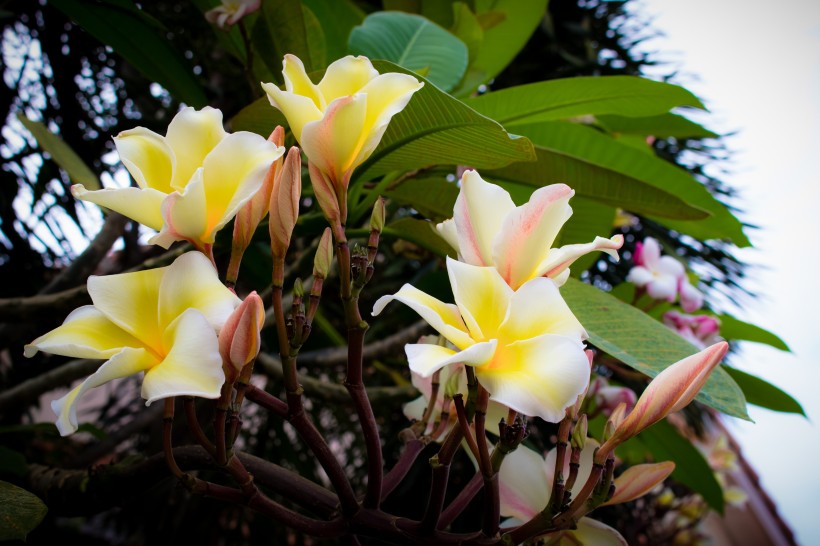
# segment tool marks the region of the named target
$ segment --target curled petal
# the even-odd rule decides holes
[[[326,109],[327,104],[320,89],[312,82],[307,74],[302,61],[297,57],[291,54],[285,54],[283,61],[283,75],[287,92],[296,95],[304,96],[312,100],[318,111]],[[316,119],[322,116],[320,112]]]
[[[468,170],[463,175],[461,181],[462,186],[455,204],[453,217],[458,235],[458,247],[462,260],[472,265],[487,266],[494,265],[492,251],[494,238],[500,231],[506,216],[516,208],[509,194],[501,187],[484,181],[476,171]]]
[[[86,190],[82,184],[76,184],[71,187],[72,194],[75,198],[93,203],[120,213],[152,229],[159,231],[163,226],[163,217],[161,211],[162,204],[168,195],[154,188],[141,189],[132,187],[122,188],[110,188],[92,191]]]
[[[675,467],[675,462],[667,461],[660,463],[633,465],[614,480],[615,492],[609,500],[602,505],[611,505],[629,502],[646,494],[663,481],[671,474]]]
[[[396,294],[384,296],[375,302],[372,314],[376,317],[390,301],[397,300],[410,307],[443,336],[449,341],[461,349],[466,349],[475,343],[469,334],[456,306],[451,304],[446,304],[406,283]]]
[[[617,260],[619,259],[617,250],[621,248],[623,244],[623,236],[619,234],[614,236],[610,239],[600,237],[596,237],[592,243],[566,245],[562,247],[551,250],[547,260],[537,268],[536,274],[540,275],[544,275],[552,278],[562,273],[575,261],[582,256],[596,250],[605,252]]]
[[[410,370],[424,377],[428,377],[438,370],[448,365],[459,363],[474,366],[483,366],[491,360],[497,348],[497,340],[477,343],[460,352],[454,351],[448,348],[430,344],[409,344],[404,347],[407,356]]]
[[[107,359],[121,351],[123,347],[133,347],[138,348],[142,346],[141,342],[124,330],[112,322],[102,313],[93,306],[85,305],[71,312],[61,326],[34,340],[24,348],[24,356],[29,357],[33,356],[40,350],[49,353],[78,358],[99,359]]]
[[[511,211],[504,220],[500,232],[495,236],[492,252],[493,262],[506,281],[515,289],[531,278],[544,274],[539,267],[553,251],[550,249],[560,229],[573,213],[568,201],[574,195],[574,191],[564,184],[554,184],[536,190],[532,195],[529,202]]]
[[[122,162],[133,177],[140,189],[152,188],[165,194],[171,193],[174,189],[172,182],[175,159],[174,154],[164,137],[143,127],[138,127],[119,133],[114,139],[115,146]]]
[[[66,436],[76,431],[78,427],[76,405],[80,397],[88,390],[99,386],[112,380],[132,375],[151,368],[157,364],[157,358],[144,348],[137,348],[125,347],[106,362],[93,374],[63,397],[51,403],[52,410],[58,415],[56,425],[61,435]]]
[[[146,372],[142,387],[142,394],[147,406],[158,399],[174,396],[195,396],[213,399],[219,397],[221,387],[225,379],[217,337],[212,327],[202,313],[195,309],[186,309],[168,328],[164,333],[164,343],[170,349],[161,362]]]
[[[490,393],[492,399],[526,415],[540,417],[549,422],[558,422],[564,417],[565,409],[574,404],[578,395],[584,391],[589,381],[589,364],[581,342],[562,336],[546,334],[539,337],[499,346],[491,363],[475,369],[478,380]]]
[[[451,218],[436,225],[436,228],[440,236],[460,255],[458,236],[458,232],[456,228],[455,221]]]

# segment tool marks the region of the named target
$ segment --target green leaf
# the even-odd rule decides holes
[[[405,109],[392,119],[379,145],[371,156],[357,171],[355,177],[367,180],[392,171],[406,172],[436,165],[468,165],[480,169],[498,168],[519,161],[531,161],[535,158],[532,145],[528,139],[508,134],[499,123],[479,114],[459,101],[432,85],[426,85],[415,93]],[[411,74],[426,82],[422,77],[387,61],[374,61],[374,65],[380,73],[399,72]]]
[[[0,446],[0,474],[5,475],[10,475],[23,478],[28,472],[27,462],[25,456],[21,453],[3,446]]]
[[[738,369],[725,366],[726,370],[743,391],[748,403],[779,412],[800,414],[805,417],[806,413],[798,401],[788,394],[777,387],[755,375],[749,374]]]
[[[288,126],[285,116],[276,108],[271,105],[267,97],[263,97],[255,101],[238,112],[229,122],[232,131],[248,131],[256,133],[267,138],[277,125]]]
[[[588,332],[590,342],[608,354],[650,377],[654,377],[670,365],[696,352],[696,348],[670,329],[641,311],[594,287],[570,278],[561,289],[561,293],[572,311]],[[741,390],[724,369],[717,366],[698,395],[698,400],[726,414],[748,420],[745,399]]]
[[[306,35],[310,58],[312,62],[312,66],[314,70],[325,69],[328,65],[326,53],[327,49],[325,36],[323,28],[319,20],[310,8],[303,6],[302,9],[304,18]]]
[[[276,75],[281,74],[283,57],[287,52],[298,57],[304,65],[307,72],[313,70],[313,64],[306,26],[306,21],[301,2],[297,0],[265,0],[262,4],[261,16],[257,20],[252,31],[252,38],[254,47],[262,56],[263,60],[272,73]]]
[[[366,17],[362,25],[354,28],[349,37],[349,48],[352,53],[364,55],[374,59],[384,59],[416,72],[427,69],[426,75],[428,80],[445,91],[449,91],[458,83],[465,71],[468,60],[467,46],[463,42],[443,28],[421,16],[399,12],[377,12]]]
[[[442,175],[435,176],[409,178],[394,188],[385,193],[385,197],[399,204],[412,207],[427,218],[439,221],[453,217],[454,204],[459,192],[458,185],[454,182],[450,182]]]
[[[23,113],[18,113],[17,118],[35,138],[42,149],[47,152],[58,166],[65,170],[73,183],[82,184],[87,190],[97,190],[102,188],[99,179],[94,173],[66,142],[57,135],[51,132],[43,123],[29,119]]]
[[[682,437],[672,425],[663,420],[645,430],[634,440],[643,444],[656,461],[672,460],[676,465],[671,477],[680,482],[701,495],[710,507],[722,514],[724,507],[724,498],[723,491],[711,468],[701,452],[688,440]]]
[[[683,138],[718,138],[717,134],[682,116],[671,113],[652,116],[636,117],[629,117],[614,115],[596,115],[596,121],[610,133],[615,133],[657,137],[662,138],[668,137]]]
[[[617,114],[621,116],[647,116],[666,113],[674,107],[685,106],[704,108],[702,103],[690,92],[682,87],[633,76],[600,76],[559,79],[517,86],[488,93],[466,100],[469,105],[478,111],[498,121],[508,128],[516,125],[555,120],[584,115]]]
[[[383,234],[384,236],[407,240],[424,248],[440,256],[444,256],[449,255],[455,258],[455,251],[438,234],[433,223],[428,221],[411,218],[402,218],[384,227]]]
[[[459,96],[468,95],[484,83],[495,77],[508,66],[525,45],[542,20],[547,8],[547,0],[494,0],[490,2],[474,2],[474,13],[483,26],[483,39],[476,55],[472,57],[466,75],[453,94]]]
[[[28,534],[39,525],[48,510],[45,504],[35,495],[26,490],[4,481],[0,481],[0,541],[7,540],[24,540]]]
[[[309,8],[321,25],[325,40],[326,57],[325,62],[331,62],[344,56],[348,53],[347,47],[349,34],[354,27],[363,21],[365,14],[351,0],[303,0],[303,6]],[[314,68],[321,68],[321,66],[314,66]]]
[[[465,2],[455,2],[452,4],[453,14],[453,22],[450,31],[462,41],[467,46],[469,59],[475,59],[481,47],[484,35],[484,31],[478,19]]]
[[[198,108],[205,106],[208,101],[189,63],[172,45],[158,28],[158,23],[141,11],[129,0],[99,0],[95,2],[88,2],[80,0],[53,0],[49,3],[64,13],[90,34],[115,51],[151,81],[158,83],[168,90],[176,99]]]
[[[667,226],[699,239],[728,239],[739,246],[749,246],[749,242],[742,230],[742,224],[706,188],[685,171],[661,159],[634,149],[596,130],[574,123],[558,121],[516,126],[517,130],[531,139],[537,147],[538,162],[531,164],[515,164],[494,173],[485,174],[508,180],[533,183],[540,185],[561,181],[569,184],[581,195],[649,216]],[[703,211],[712,215],[705,219]]]
[[[720,335],[727,340],[738,340],[751,341],[768,345],[786,352],[792,352],[787,344],[778,336],[758,326],[737,319],[727,314],[715,315],[720,321]]]
[[[230,54],[241,61],[244,64],[247,58],[244,43],[239,28],[235,25],[225,29],[221,29],[215,25],[211,25],[219,44]],[[215,7],[222,4],[217,0],[192,0],[192,2],[203,14]],[[248,19],[242,21],[247,24]]]

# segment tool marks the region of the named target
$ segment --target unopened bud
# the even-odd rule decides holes
[[[385,222],[385,202],[383,198],[379,197],[374,204],[374,205],[370,221],[370,227],[371,231],[381,232],[383,230]]]
[[[330,228],[325,228],[324,232],[319,242],[314,260],[314,266],[313,273],[314,277],[325,279],[329,274],[333,258],[333,246],[332,233]]]
[[[261,337],[260,332],[265,320],[265,312],[263,303],[258,294],[254,291],[240,304],[228,318],[219,333],[219,347],[227,377],[232,380],[249,363],[255,359],[261,349]]]
[[[343,233],[342,226],[346,218],[342,218],[341,206],[334,186],[331,180],[319,169],[312,164],[314,163],[309,163],[309,173],[315,197],[324,215],[334,232],[338,234]],[[345,204],[345,217],[346,215],[346,202]]]
[[[294,282],[294,286],[293,291],[294,298],[298,298],[300,299],[304,297],[304,288],[301,279],[297,277]]]
[[[288,152],[281,170],[274,183],[269,202],[270,214],[269,227],[272,252],[274,259],[284,259],[290,244],[291,236],[299,215],[299,202],[301,194],[301,161],[300,152],[297,147],[292,147]]]
[[[576,423],[571,436],[571,445],[573,449],[583,449],[586,441],[588,430],[588,422],[586,414],[582,414]]]

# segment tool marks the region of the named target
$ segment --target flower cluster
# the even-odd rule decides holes
[[[645,290],[649,296],[655,299],[673,302],[680,298],[680,303],[683,310],[690,313],[700,308],[703,303],[703,296],[689,281],[685,268],[679,261],[669,256],[661,256],[660,244],[652,237],[648,237],[642,242],[637,243],[633,258],[635,265],[628,274],[627,281],[631,282],[640,288]]]

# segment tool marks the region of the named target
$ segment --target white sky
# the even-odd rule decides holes
[[[792,526],[800,545],[820,544],[820,520],[817,504],[820,499],[820,474],[815,466],[820,449],[820,433],[816,424],[820,418],[820,333],[818,315],[820,308],[816,279],[820,264],[813,238],[820,230],[820,183],[817,165],[820,153],[820,3],[815,0],[783,0],[779,2],[751,2],[746,0],[637,0],[631,10],[655,15],[653,27],[665,33],[664,37],[648,42],[645,49],[671,52],[660,57],[674,62],[683,72],[698,76],[681,81],[704,101],[712,113],[707,125],[718,132],[739,131],[728,143],[734,152],[727,182],[742,191],[741,207],[748,211],[742,218],[763,228],[748,232],[757,250],[743,251],[742,260],[755,265],[748,287],[760,295],[737,313],[738,317],[779,333],[792,348],[793,355],[747,342],[732,364],[762,377],[796,397],[804,406],[810,420],[751,407],[751,415],[757,424],[737,423],[732,428],[744,447],[744,453],[761,476],[764,487],[773,496],[782,516]]]

